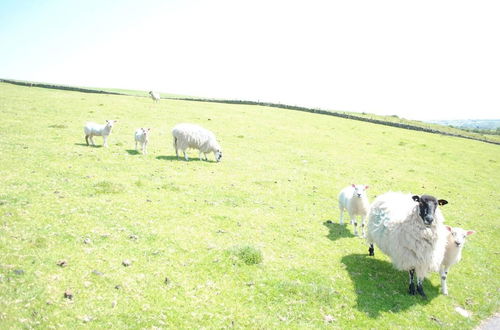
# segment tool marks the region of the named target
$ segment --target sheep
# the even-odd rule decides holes
[[[340,211],[340,224],[343,225],[343,217],[344,209],[347,209],[351,222],[354,226],[354,235],[358,237],[356,216],[360,216],[362,221],[362,236],[365,236],[365,220],[368,213],[369,206],[369,202],[366,194],[366,190],[370,187],[366,185],[357,184],[359,185],[352,184],[351,186],[348,186],[341,190],[338,196],[338,203]]]
[[[199,157],[202,161],[201,154],[202,152],[205,156],[205,160],[207,160],[207,153],[213,152],[216,161],[219,162],[222,157],[222,153],[221,148],[214,135],[212,132],[197,125],[186,123],[181,123],[172,128],[173,144],[177,158],[179,157],[178,152],[179,148],[184,154],[185,160],[188,161],[188,157],[186,153],[186,149],[191,148],[199,150]]]
[[[373,242],[377,245],[383,253],[389,256],[395,268],[409,272],[410,282],[409,291],[411,295],[419,294],[425,298],[426,296],[423,289],[423,280],[429,271],[438,271],[443,258],[446,244],[446,237],[443,225],[444,218],[438,206],[446,205],[448,201],[428,195],[413,195],[393,192],[389,192],[380,196],[371,204],[368,216],[368,225],[367,240],[370,246],[369,251],[370,256],[374,256]],[[417,279],[416,289],[414,279],[415,274]]]
[[[111,132],[113,126],[118,120],[107,120],[105,125],[98,124],[93,122],[87,122],[84,127],[85,139],[88,146],[89,144],[89,139],[93,146],[95,145],[93,138],[95,136],[103,136],[103,146],[108,147],[107,143],[107,139]]]
[[[161,97],[160,98],[160,93],[158,92],[153,91],[149,91],[149,95],[150,95],[154,102],[158,102],[159,101]]]
[[[445,226],[447,233],[447,243],[443,260],[440,267],[441,283],[441,287],[443,295],[448,295],[447,283],[446,282],[448,271],[451,266],[457,263],[461,260],[461,255],[466,239],[466,237],[475,233],[475,231],[470,230],[466,230],[457,227],[453,228],[449,226]]]
[[[135,131],[135,149],[137,152],[137,146],[139,142],[141,144],[142,154],[147,154],[147,146],[149,139],[149,135],[151,128],[146,128],[148,129],[142,128],[140,128]]]

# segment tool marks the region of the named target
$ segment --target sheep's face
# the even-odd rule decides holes
[[[461,247],[465,244],[466,238],[466,237],[475,233],[475,231],[470,230],[468,231],[458,227],[453,228],[449,226],[445,226],[450,233],[450,238],[452,242],[457,246],[455,247]]]
[[[354,189],[353,193],[353,197],[362,198],[365,194],[366,196],[366,188],[367,190],[369,186],[358,184],[359,185],[352,184],[352,186]]]
[[[418,202],[419,210],[419,214],[421,218],[426,226],[431,226],[434,220],[435,212],[438,205],[446,205],[448,202],[442,199],[438,200],[434,197],[429,195],[424,195],[420,196],[416,195],[412,197],[414,201]]]
[[[106,126],[110,128],[110,130],[113,126],[117,121],[118,120],[106,120]]]
[[[217,162],[221,162],[220,161],[222,157],[222,151],[219,149],[217,149],[214,153],[215,158]]]

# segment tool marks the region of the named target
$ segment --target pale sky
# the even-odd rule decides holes
[[[151,90],[205,97],[267,101],[345,111],[365,112],[416,119],[500,119],[500,1],[376,0],[315,1],[235,0],[112,1],[100,0],[70,1],[0,0],[0,77],[81,86]]]

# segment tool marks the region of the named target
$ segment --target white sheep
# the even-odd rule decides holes
[[[444,255],[446,243],[445,230],[443,226],[444,218],[438,206],[448,204],[446,200],[437,200],[434,196],[425,195],[421,196],[390,192],[377,197],[370,207],[368,218],[368,226],[367,239],[370,246],[369,251],[370,255],[374,255],[373,242],[377,245],[383,253],[389,256],[395,268],[409,272],[410,280],[409,293],[413,295],[417,293],[425,297],[422,282],[429,271],[438,271]],[[414,279],[415,274],[417,278],[417,284],[416,289]]]
[[[448,272],[450,267],[455,264],[459,262],[461,258],[462,250],[466,241],[466,237],[475,233],[475,231],[470,230],[466,230],[457,227],[453,228],[449,226],[445,226],[447,231],[447,243],[445,253],[440,267],[441,283],[441,288],[444,295],[448,294],[447,284],[446,281]]]
[[[191,148],[199,150],[199,157],[202,161],[201,153],[205,154],[205,160],[207,160],[207,153],[213,152],[216,161],[219,162],[222,157],[222,151],[220,146],[212,132],[197,125],[187,123],[177,124],[172,130],[174,148],[178,159],[178,150],[181,150],[184,154],[186,162],[189,159],[186,153],[186,149]]]
[[[365,220],[368,213],[369,207],[369,202],[366,194],[366,190],[370,187],[366,185],[356,184],[358,185],[353,184],[350,186],[348,186],[341,190],[338,196],[338,203],[340,211],[340,224],[343,225],[343,217],[344,209],[347,209],[350,218],[350,222],[354,225],[354,235],[357,236],[358,235],[357,228],[357,224],[356,217],[361,216],[362,236],[365,236]]]
[[[140,128],[135,131],[135,149],[137,152],[138,148],[137,150],[138,142],[141,146],[142,154],[147,154],[147,146],[149,139],[149,135],[151,128]]]
[[[159,101],[161,97],[160,98],[160,93],[158,92],[153,91],[149,91],[149,94],[153,100],[153,101],[157,102]]]
[[[87,122],[84,127],[85,139],[88,146],[89,144],[89,139],[93,146],[95,145],[93,138],[95,136],[103,136],[103,146],[108,148],[107,142],[107,138],[110,134],[113,126],[118,120],[106,120],[106,124],[103,125],[92,122]]]

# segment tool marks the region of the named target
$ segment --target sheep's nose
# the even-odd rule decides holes
[[[433,221],[433,217],[429,215],[426,215],[424,218],[424,222],[427,224],[431,224]]]
[[[461,243],[459,242],[457,242],[455,241],[456,246],[459,247],[460,247]]]

